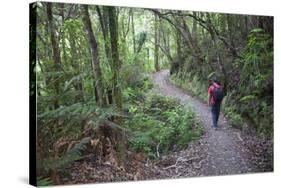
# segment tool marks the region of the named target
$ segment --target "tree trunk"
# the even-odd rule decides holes
[[[118,29],[117,20],[116,11],[114,7],[108,7],[107,9],[108,11],[109,25],[111,44],[111,49],[113,64],[113,98],[115,103],[117,107],[122,108],[122,98],[120,84],[120,78],[119,71],[120,73],[121,62],[119,58],[118,45]]]
[[[233,17],[230,16],[232,15],[227,14],[226,16],[227,24],[229,38],[230,44],[235,50],[234,36],[233,33],[234,33],[233,28],[233,24],[234,26],[233,21]],[[234,58],[235,56],[236,51],[234,54],[234,51],[231,51]]]
[[[127,52],[128,51],[127,44],[127,35],[129,31],[130,27],[130,18],[131,20],[130,16],[125,14],[125,11],[123,15],[122,14],[121,23],[121,31],[119,32],[120,40],[120,45],[121,49],[119,50],[122,52],[119,52],[121,57],[120,57],[123,61],[127,62],[128,57]],[[125,23],[125,20],[127,20],[127,23]]]
[[[194,47],[195,51],[195,52],[197,55],[198,57],[199,55],[199,62],[202,63],[200,62],[204,60],[201,59],[201,49],[200,51],[197,39],[197,20],[193,18],[192,21],[193,22],[192,27],[192,31],[191,36],[192,46]],[[196,12],[193,12],[193,14],[196,18],[197,15]],[[193,61],[197,62],[196,61],[196,58],[194,57],[193,56]]]
[[[193,41],[197,43],[197,20],[193,18],[192,34]],[[193,12],[194,17],[198,16],[197,15],[196,12]]]
[[[115,7],[109,7],[107,8],[108,14],[109,27],[110,35],[111,49],[113,65],[112,69],[113,73],[113,98],[114,102],[119,109],[123,108],[122,107],[122,96],[120,84],[120,74],[121,62],[119,58],[118,43],[118,23],[117,25],[118,18]],[[118,138],[119,140],[117,144],[116,145],[118,153],[118,160],[119,158],[118,165],[123,167],[126,160],[126,157],[125,152],[126,148],[124,140],[124,137],[120,135]],[[118,124],[122,124],[122,118],[118,117],[114,119],[117,123]]]
[[[63,57],[62,59],[64,64],[67,62],[66,54],[65,45],[65,34],[64,30],[62,30],[61,34],[62,46],[63,54],[62,58]],[[64,8],[64,3],[61,3],[60,6],[60,13],[62,20],[62,25],[63,27],[65,20],[65,18],[64,11],[65,13]]]
[[[244,16],[243,23],[244,21],[244,24],[243,37],[246,42],[247,38],[249,31],[249,23],[248,18],[249,20],[248,16]]]
[[[109,38],[108,14],[107,7],[105,6],[104,5],[101,12],[101,10],[98,5],[97,7],[96,5],[96,9],[99,17],[99,21],[101,26],[104,42],[104,46],[107,59],[109,66],[112,72],[113,63],[111,53],[111,49],[109,44],[110,44]],[[107,94],[108,104],[112,104],[113,102],[113,96],[112,92],[113,92],[111,88],[108,88],[106,92]]]
[[[165,28],[165,24],[164,26],[162,20],[159,19],[158,22],[159,26],[158,24],[158,42],[160,47],[161,42],[163,43],[163,47],[164,47],[166,55],[167,53],[171,58],[170,47],[170,41],[169,36],[170,38],[169,31],[167,33],[167,28]],[[159,39],[162,39],[162,41],[161,40]],[[160,32],[161,31],[163,32]]]
[[[159,46],[158,48],[159,40],[159,32],[158,21],[158,17],[155,13],[154,17],[155,16],[154,26],[155,34],[154,38],[155,42],[153,43],[155,43],[154,56],[154,63],[156,72],[158,72],[160,70],[159,65]]]
[[[71,58],[71,65],[74,69],[75,75],[79,75],[80,73],[80,67],[78,62],[79,54],[77,51],[77,47],[75,37],[75,36],[70,30],[69,36],[70,38],[69,43],[70,41]],[[78,96],[77,94],[76,100],[78,101],[82,98],[83,100],[83,90],[82,81],[79,80],[75,81],[73,85],[78,92],[80,92]]]
[[[180,32],[178,31],[176,31],[176,36],[177,52],[177,58],[176,62],[173,62],[178,64],[176,65],[175,66],[175,72],[178,73],[180,69],[181,70],[183,67],[184,62],[183,64],[182,48],[182,37]]]
[[[133,44],[133,52],[136,53],[136,45],[135,36],[135,32],[134,21],[133,10],[131,9],[130,11],[131,15],[132,29]]]
[[[84,5],[82,6],[83,16],[83,21],[86,33],[87,33],[87,37],[90,49],[91,55],[91,64],[93,68],[94,77],[95,83],[95,95],[98,105],[102,106],[106,104],[106,102],[103,93],[102,77],[102,73],[100,67],[99,56],[98,49],[98,45],[95,38],[92,28],[92,24],[91,23],[89,14],[88,9],[88,5]]]
[[[61,60],[59,48],[57,39],[55,35],[55,28],[53,18],[52,7],[52,3],[46,3],[47,7],[47,16],[49,25],[49,29],[51,37],[51,41],[53,53],[54,69],[55,71],[59,71],[60,69],[61,64]],[[58,97],[59,93],[59,82],[57,78],[54,78],[54,87],[56,98],[57,96]],[[56,100],[54,102],[54,107],[56,110],[59,106],[59,102],[58,98],[54,99]]]
[[[99,21],[101,26],[104,42],[104,46],[106,54],[107,59],[110,66],[110,67],[112,66],[112,62],[111,51],[109,43],[109,36],[108,21],[108,17],[106,8],[108,7],[103,7],[102,12],[98,6],[96,6],[96,9],[99,17]]]

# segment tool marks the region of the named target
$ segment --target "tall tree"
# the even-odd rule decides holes
[[[87,37],[91,54],[91,64],[93,69],[95,84],[94,82],[95,94],[96,100],[99,105],[102,106],[106,104],[106,101],[103,94],[104,88],[103,90],[102,78],[102,74],[100,66],[99,58],[98,45],[94,35],[88,9],[88,5],[82,5],[83,17],[83,21],[86,33],[87,33]]]
[[[130,13],[132,26],[132,31],[133,45],[133,52],[136,53],[136,45],[135,36],[135,32],[134,17],[133,11],[134,10],[130,9]]]
[[[106,5],[101,8],[98,6],[96,6],[96,10],[98,14],[99,20],[101,27],[103,36],[105,53],[106,55],[107,61],[109,65],[110,69],[113,69],[113,64],[111,52],[110,41],[109,30],[108,17],[108,13]],[[113,92],[111,87],[108,87],[106,93],[107,91],[107,96],[108,102],[109,104],[113,104]]]
[[[47,8],[47,16],[49,28],[50,33],[51,37],[51,41],[53,53],[54,69],[54,70],[58,72],[60,70],[61,62],[60,52],[58,43],[57,39],[55,35],[56,32],[53,18],[52,5],[54,4],[50,3],[48,3],[46,4]],[[56,78],[52,81],[54,81],[54,85],[55,95],[58,96],[59,94],[59,82],[57,78]],[[54,107],[55,109],[59,107],[59,101],[57,97],[54,102]]]
[[[154,16],[154,32],[155,30],[154,37],[154,41],[155,45],[154,50],[154,62],[155,70],[158,71],[160,70],[159,65],[159,28],[158,17],[155,13]]]
[[[78,52],[78,44],[77,46],[78,39],[76,38],[77,32],[75,29],[71,29],[73,30],[69,30],[69,38],[71,59],[70,60],[71,64],[75,71],[75,75],[79,75],[80,73],[80,72],[79,57],[80,54]],[[81,95],[80,97],[80,93],[78,96],[77,94],[77,100],[80,100],[80,98],[83,98],[82,86],[82,82],[80,80],[76,80],[78,81],[74,83],[74,86],[77,91],[81,93]]]
[[[97,7],[96,5],[97,14],[98,12],[99,21],[101,26],[104,42],[104,46],[106,54],[106,56],[110,66],[112,66],[112,61],[110,45],[109,39],[108,16],[106,7],[104,5],[101,10],[98,5]]]
[[[62,59],[64,63],[67,61],[66,58],[66,51],[65,38],[65,34],[64,30],[62,30],[61,34],[62,48],[63,54],[62,58],[63,57]],[[65,7],[64,5],[66,4],[62,3],[58,5],[60,5],[60,14],[62,21],[62,26],[64,26],[65,18]]]
[[[120,83],[120,74],[121,62],[119,58],[118,43],[118,31],[117,18],[116,11],[115,7],[108,7],[107,9],[108,13],[109,25],[110,34],[111,44],[111,49],[113,65],[113,96],[115,104],[120,108],[122,107],[122,97]]]

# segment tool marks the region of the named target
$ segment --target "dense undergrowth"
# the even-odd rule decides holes
[[[131,105],[129,110],[132,115],[132,117],[125,122],[126,127],[132,131],[133,135],[130,139],[129,143],[131,148],[139,152],[144,152],[148,154],[150,158],[156,158],[163,154],[187,147],[189,142],[199,137],[202,133],[202,129],[194,111],[189,107],[185,107],[177,102],[176,100],[155,94],[151,94],[146,97],[145,101]]]
[[[75,161],[79,160],[85,155],[92,153],[96,155],[101,155],[100,160],[112,160],[112,152],[117,153],[115,157],[118,158],[120,152],[124,152],[118,146],[120,142],[124,142],[125,150],[129,150],[135,153],[142,153],[152,160],[171,152],[185,148],[193,140],[197,139],[202,135],[203,131],[196,115],[191,107],[184,106],[174,99],[168,98],[157,94],[153,91],[151,81],[147,74],[139,72],[137,67],[129,66],[123,70],[131,73],[124,73],[123,79],[127,81],[122,92],[124,103],[122,110],[118,109],[113,106],[107,107],[98,107],[93,99],[86,102],[79,102],[59,108],[54,110],[50,109],[38,114],[38,161],[38,183],[43,185],[54,182],[53,176],[57,174],[66,173],[66,169]],[[100,131],[105,129],[105,124],[110,126],[108,131],[115,132],[114,134],[102,135]],[[105,151],[110,153],[104,153],[100,148],[109,147]],[[121,138],[120,134],[114,135],[119,132],[126,135]],[[109,157],[103,156],[108,154]]]
[[[138,81],[132,82],[135,78],[141,76],[136,72],[139,70],[131,71],[131,76],[127,75],[131,83],[123,92],[126,103],[126,108],[130,115],[124,122],[124,127],[131,131],[131,135],[129,139],[129,147],[136,152],[145,152],[152,160],[162,155],[180,149],[187,147],[189,142],[201,136],[202,130],[196,115],[192,108],[184,106],[174,99],[162,96],[155,93],[152,89],[152,84],[149,78],[144,76],[142,79],[142,84],[138,84]]]

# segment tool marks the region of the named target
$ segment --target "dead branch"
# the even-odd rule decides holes
[[[158,159],[160,157],[159,150],[159,148],[160,142],[159,142],[156,147],[156,152]]]
[[[237,135],[238,139],[242,142],[244,141],[241,137],[240,133],[238,132],[234,133]]]
[[[179,161],[184,162],[188,162],[193,160],[200,159],[200,157],[193,157],[188,159],[181,157],[180,157],[175,161],[177,162],[173,165],[163,168],[165,170],[172,168],[177,167],[177,165]]]

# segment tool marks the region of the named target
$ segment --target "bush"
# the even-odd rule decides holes
[[[42,186],[49,186],[53,185],[52,180],[51,182],[50,178],[44,178],[40,176],[38,176],[37,179],[37,185],[41,187]]]
[[[225,107],[224,110],[225,114],[228,119],[231,126],[235,128],[237,128],[241,130],[243,127],[243,120],[240,114],[234,111],[233,106],[232,108],[230,107]]]
[[[125,122],[126,127],[131,130],[133,134],[129,141],[130,147],[136,151],[140,152],[144,152],[148,154],[151,158],[157,157],[157,152],[164,154],[172,151],[181,149],[187,146],[189,142],[197,138],[202,135],[202,129],[199,124],[199,122],[193,110],[189,107],[187,108],[179,104],[176,100],[158,95],[152,94],[148,95],[145,101],[142,105],[131,105],[130,110],[132,117]]]
[[[243,54],[243,58],[240,62],[241,71],[240,88],[239,93],[236,93],[239,104],[236,109],[240,112],[239,113],[248,119],[254,124],[256,129],[259,134],[272,137],[273,129],[273,47],[273,39],[270,35],[265,33],[262,29],[257,28],[252,30],[249,35],[246,48]]]
[[[182,78],[178,75],[174,74],[170,77],[170,81],[175,85],[187,91],[194,96],[198,97],[201,100],[207,102],[207,90],[208,86],[200,81],[200,80],[196,75],[192,77],[190,76],[192,75],[186,74],[184,75],[185,79]]]
[[[145,76],[144,76],[143,72],[144,72],[142,67],[141,66],[133,65],[123,65],[120,71],[120,76],[123,83],[123,86],[124,88],[129,87],[135,88],[136,87],[141,88],[143,85],[143,81]]]
[[[118,117],[122,116],[121,113],[114,108],[101,108],[95,105],[95,101],[90,101],[86,103],[76,103],[72,105],[61,107],[57,109],[47,111],[43,113],[37,115],[37,149],[38,159],[37,157],[38,166],[37,173],[40,175],[44,175],[48,174],[49,170],[56,169],[63,169],[74,161],[79,159],[85,149],[85,145],[90,141],[83,139],[82,134],[85,130],[86,125],[93,128],[97,128],[101,122],[108,119],[113,116]],[[73,143],[80,140],[82,141],[74,146],[68,149],[68,144]]]

